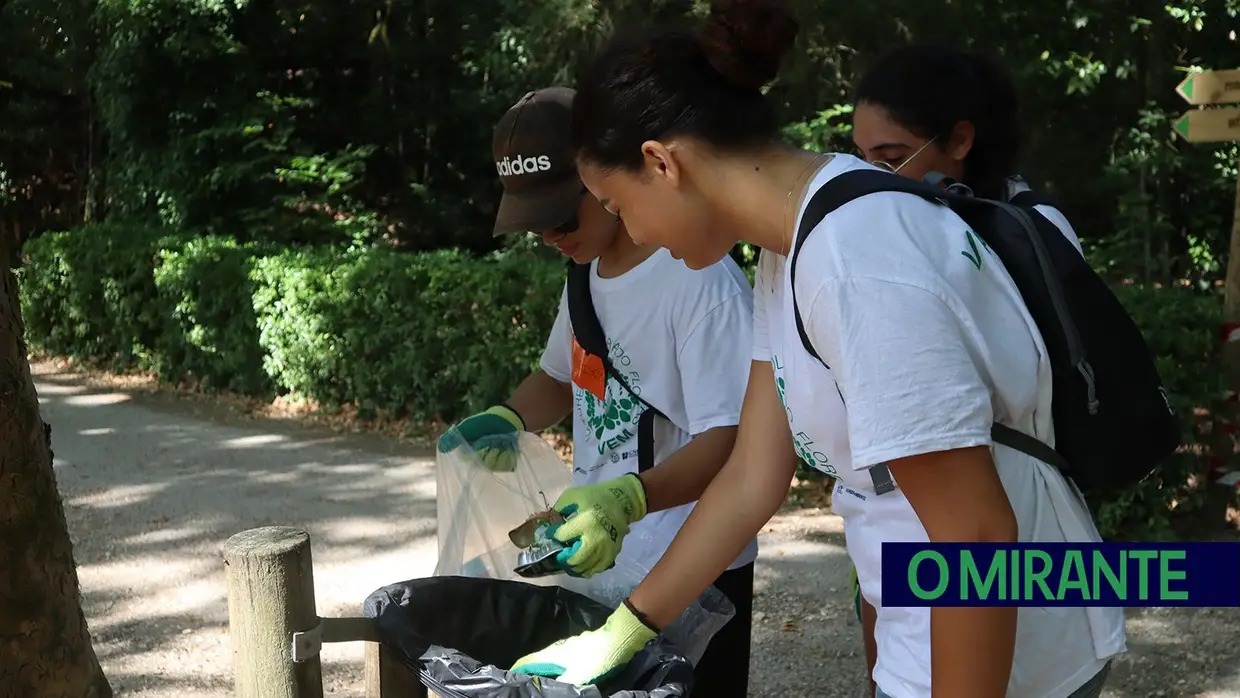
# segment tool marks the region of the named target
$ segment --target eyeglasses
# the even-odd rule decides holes
[[[937,140],[937,135],[925,143],[912,154],[897,166],[893,166],[888,162],[881,160],[872,160],[868,163],[887,170],[893,173],[897,173],[911,162],[927,148]]]

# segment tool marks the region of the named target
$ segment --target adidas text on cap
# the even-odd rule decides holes
[[[495,236],[514,232],[541,231],[557,227],[570,218],[580,204],[582,191],[570,138],[572,100],[575,92],[570,88],[552,87],[528,93],[506,112],[494,129],[493,152],[495,166],[504,190],[494,228]]]

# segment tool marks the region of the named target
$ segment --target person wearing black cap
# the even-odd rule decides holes
[[[570,129],[574,90],[554,87],[527,93],[501,119],[494,130],[493,155],[503,193],[494,228],[495,235],[535,232],[576,264],[589,266],[589,287],[595,309],[605,333],[609,357],[624,383],[603,371],[601,360],[583,350],[572,333],[566,287],[538,370],[525,379],[506,402],[460,422],[451,440],[469,442],[488,467],[506,471],[516,467],[516,433],[541,431],[572,414],[574,486],[560,496],[553,508],[572,516],[553,534],[568,546],[559,561],[572,575],[595,578],[602,584],[617,560],[650,569],[660,558],[732,450],[747,380],[752,332],[753,292],[741,269],[729,258],[693,271],[660,247],[634,244],[619,217],[611,214],[584,187],[577,171]],[[736,615],[715,635],[696,667],[695,695],[742,698],[747,695],[754,567],[758,548],[753,539],[714,584],[736,606]],[[645,412],[653,407],[650,430],[640,428]],[[453,448],[445,434],[440,450]],[[653,446],[640,446],[649,433]]]

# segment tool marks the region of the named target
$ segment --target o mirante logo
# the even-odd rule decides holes
[[[1183,606],[1200,607],[1240,605],[1240,543],[1198,543],[1176,544],[1152,543],[1089,543],[946,544],[882,543],[882,596],[884,605],[895,607],[957,606],[1121,606]]]

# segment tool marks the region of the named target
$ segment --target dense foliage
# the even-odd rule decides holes
[[[448,0],[0,0],[0,245],[21,244],[23,303],[30,343],[47,351],[155,370],[164,378],[259,395],[291,391],[327,404],[351,402],[369,413],[449,418],[502,396],[535,362],[554,308],[563,267],[520,241],[500,250],[489,232],[499,189],[489,154],[490,128],[505,108],[530,88],[571,82],[580,58],[617,26],[700,17],[704,0],[523,0],[465,3]],[[795,0],[803,23],[799,46],[770,94],[781,107],[790,140],[815,148],[848,149],[849,89],[854,78],[878,52],[907,40],[940,40],[996,54],[1014,71],[1023,89],[1030,135],[1024,175],[1058,199],[1089,247],[1091,260],[1112,278],[1153,343],[1187,426],[1203,440],[1216,437],[1218,289],[1227,251],[1238,151],[1234,145],[1187,145],[1173,136],[1170,124],[1186,108],[1173,89],[1190,69],[1236,67],[1239,0],[1172,0],[1168,3],[1076,0],[1051,13],[1035,3],[981,0],[929,4],[898,0],[854,4]],[[1161,480],[1145,484],[1099,514],[1108,529],[1148,535],[1168,530],[1171,514],[1199,506],[1205,446],[1191,448]],[[754,251],[742,246],[737,258],[750,263]]]
[[[109,360],[115,368],[149,368],[165,379],[258,394],[292,392],[326,405],[355,404],[366,415],[452,420],[499,400],[536,364],[554,316],[555,298],[563,281],[563,264],[509,251],[478,259],[451,249],[410,255],[381,247],[316,247],[293,250],[239,243],[230,238],[173,236],[147,229],[109,230],[89,228],[44,235],[26,245],[27,264],[20,270],[23,306],[30,341],[37,349],[86,360]],[[1145,330],[1194,448],[1177,458],[1158,480],[1145,483],[1100,512],[1106,529],[1154,535],[1170,530],[1172,503],[1183,513],[1199,503],[1189,479],[1204,473],[1200,449],[1212,432],[1214,420],[1207,410],[1221,391],[1214,335],[1201,329],[1219,324],[1222,297],[1183,286],[1120,284],[1116,287]]]

